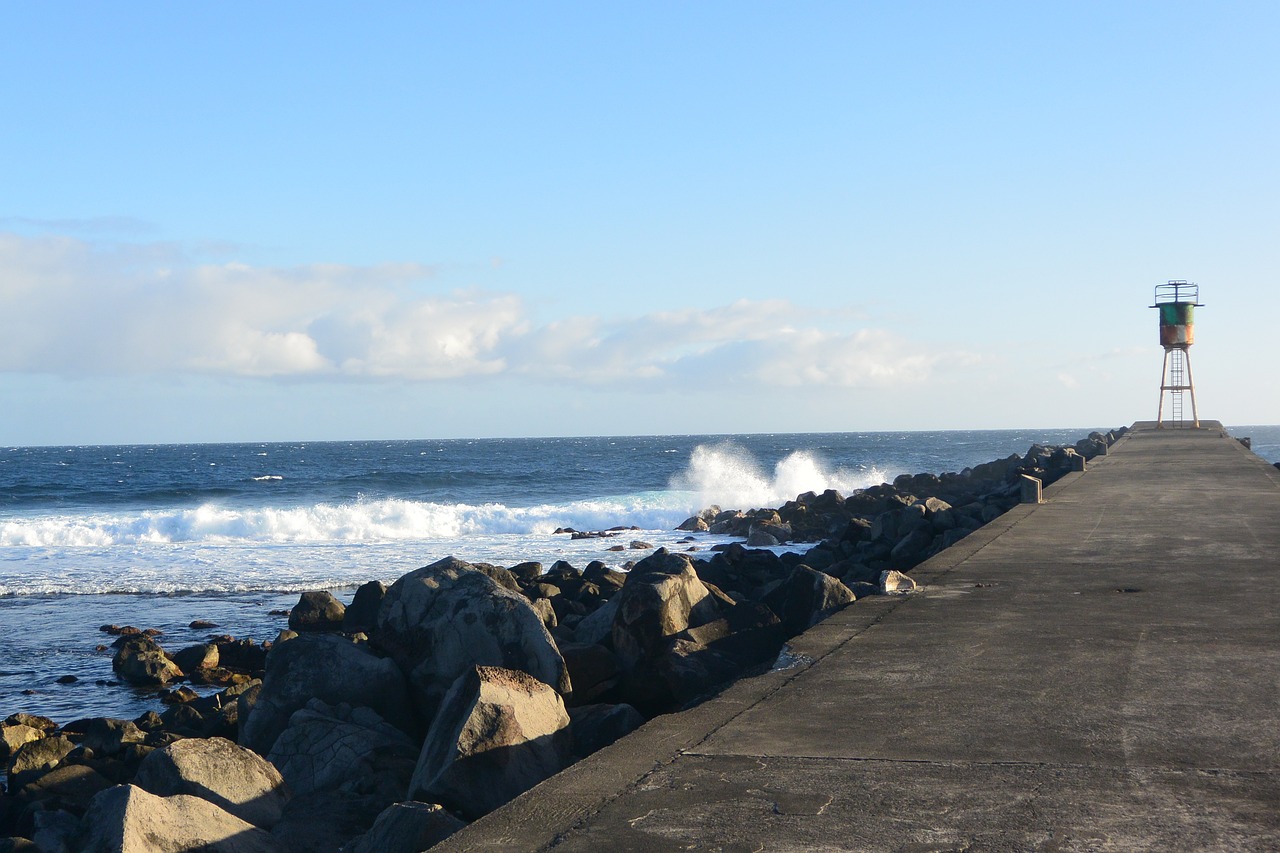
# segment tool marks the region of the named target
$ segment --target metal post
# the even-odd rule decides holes
[[[1196,402],[1194,379],[1193,377],[1189,352],[1189,347],[1184,351],[1187,373],[1187,384],[1190,391],[1193,411],[1193,427],[1199,429],[1199,424]]]
[[[1162,372],[1160,382],[1160,395],[1157,419],[1157,429],[1163,429],[1163,406],[1165,394],[1166,377],[1167,373],[1170,350],[1165,348],[1162,366]]]

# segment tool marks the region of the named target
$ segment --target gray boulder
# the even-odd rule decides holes
[[[879,582],[880,592],[885,593],[900,592],[910,592],[917,588],[915,581],[907,575],[895,570],[886,570],[881,572]]]
[[[259,827],[271,828],[279,819],[290,796],[280,772],[271,764],[253,752],[223,738],[183,739],[151,753],[141,763],[134,781],[142,789],[162,797],[184,794],[201,797],[241,820]]]
[[[380,814],[370,829],[349,848],[349,853],[421,853],[467,825],[437,804],[410,801],[392,804]]]
[[[318,698],[331,705],[342,703],[373,708],[381,717],[407,733],[420,730],[409,699],[404,676],[392,660],[378,657],[364,647],[337,635],[312,633],[303,635],[272,649],[260,691],[252,699],[247,692],[242,698],[253,703],[246,717],[244,707],[240,711],[240,743],[264,755],[268,754],[293,713],[304,707],[311,699]]]
[[[381,795],[389,803],[401,798],[413,773],[419,745],[368,707],[354,708],[344,703],[333,706],[314,698],[304,708],[292,714],[288,726],[275,742],[268,759],[280,772],[293,794],[301,795],[320,790],[342,790]]]
[[[669,638],[690,627],[712,621],[720,616],[716,601],[696,573],[688,556],[660,549],[634,566],[624,586],[611,601],[617,608],[611,628],[611,636],[615,652],[625,667],[633,667],[640,662],[662,653]]]
[[[423,745],[409,789],[409,799],[441,803],[470,819],[479,818],[560,770],[569,761],[564,737],[556,736],[570,724],[561,696],[543,682],[519,671],[494,667],[474,667],[456,680],[444,699]]]
[[[379,646],[387,650],[408,677],[417,706],[429,720],[456,679],[476,666],[496,666],[523,671],[566,695],[572,687],[564,661],[541,618],[524,596],[500,586],[488,575],[455,558],[447,558],[403,576],[390,587],[380,609],[374,637]]]
[[[184,853],[197,850],[203,853],[281,853],[281,848],[269,834],[230,814],[203,798],[182,794],[161,798],[135,785],[130,784],[109,788],[94,797],[80,824],[78,853]]]
[[[17,723],[0,727],[0,760],[7,761],[13,753],[28,743],[45,738],[45,731],[25,724]]]
[[[290,612],[288,622],[289,629],[298,632],[325,632],[342,630],[345,607],[328,590],[302,592],[298,602]]]

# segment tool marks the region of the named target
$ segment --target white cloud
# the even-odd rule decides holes
[[[784,300],[740,301],[711,309],[685,308],[617,318],[574,316],[538,325],[516,295],[472,291],[426,292],[435,270],[421,265],[257,267],[239,263],[196,265],[170,244],[143,244],[104,248],[66,237],[26,237],[0,233],[0,371],[76,376],[181,373],[253,377],[442,380],[505,374],[536,382],[662,384],[703,381],[758,386],[880,387],[927,380],[944,359],[940,351],[923,348],[881,329],[847,329],[849,318],[835,309],[805,309]]]

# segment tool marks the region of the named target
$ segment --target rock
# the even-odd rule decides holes
[[[83,744],[97,755],[111,757],[119,755],[127,744],[137,744],[145,741],[147,735],[131,721],[106,718],[95,718],[90,721],[85,733]]]
[[[345,606],[326,590],[302,592],[298,602],[289,613],[288,625],[291,630],[299,632],[333,632],[342,631]]]
[[[378,798],[334,791],[317,791],[310,794],[296,796],[290,801],[281,820],[271,832],[287,853],[337,853],[347,843],[363,834],[387,805]]]
[[[621,674],[621,667],[615,655],[602,645],[594,644],[566,643],[559,647],[568,668],[574,687],[573,700],[575,704],[584,704],[590,702],[617,685]]]
[[[915,590],[917,586],[914,580],[908,576],[896,570],[888,570],[881,573],[879,583],[879,589],[881,593],[900,592],[907,592]]]
[[[10,758],[8,766],[8,785],[12,788],[19,789],[60,764],[63,760],[75,747],[71,740],[63,735],[54,735],[30,742],[20,747]]]
[[[280,772],[260,756],[224,738],[216,737],[207,739],[195,738],[183,739],[150,754],[141,762],[134,783],[153,794],[163,797],[186,794],[202,798],[241,820],[259,827],[270,828],[278,821],[290,796]]]
[[[48,853],[48,851],[42,849],[29,839],[21,837],[12,837],[8,838],[0,838],[0,853]]]
[[[430,718],[455,680],[475,666],[498,666],[522,671],[566,694],[572,689],[565,664],[547,628],[524,596],[499,586],[489,576],[454,558],[447,558],[403,576],[391,586],[379,612],[375,641],[388,651],[408,677],[416,704],[425,717]]]
[[[548,630],[553,629],[558,626],[558,619],[552,601],[548,598],[539,598],[531,602],[531,607],[542,621],[544,625]]]
[[[176,678],[183,677],[183,672],[163,651],[156,643],[144,634],[136,634],[125,637],[113,659],[113,670],[130,683],[141,685],[163,685]]]
[[[198,619],[189,623],[188,628],[195,630],[204,630],[218,628],[219,625],[210,621]]]
[[[345,702],[353,706],[370,706],[384,719],[404,731],[412,733],[420,730],[418,719],[411,705],[404,676],[392,660],[375,656],[366,648],[337,635],[310,633],[299,637],[273,649],[262,685],[247,716],[241,711],[241,743],[263,755],[269,753],[277,737],[287,726],[290,716],[316,697],[333,706]]]
[[[17,796],[22,800],[28,802],[46,799],[53,799],[80,812],[85,810],[94,796],[116,784],[91,767],[80,764],[65,764],[47,772],[17,791]]]
[[[681,523],[676,529],[689,532],[705,532],[709,529],[709,525],[706,520],[699,516],[692,516]]]
[[[779,605],[775,608],[789,634],[798,634],[854,601],[856,597],[842,582],[828,574],[813,569],[804,565],[795,566],[786,582],[774,594]]]
[[[612,600],[618,603],[611,630],[611,637],[615,651],[625,667],[633,667],[642,660],[657,655],[670,637],[691,626],[714,620],[720,615],[714,599],[696,573],[688,557],[660,549],[634,566],[624,586]]]
[[[609,745],[643,725],[646,720],[635,708],[627,704],[594,704],[568,710],[570,721],[569,729],[573,753],[576,758],[583,758]]]
[[[351,846],[350,853],[418,853],[435,845],[467,825],[437,804],[410,801],[392,804],[381,813],[367,832]]]
[[[618,607],[618,598],[615,596],[590,614],[583,618],[573,629],[574,642],[591,645],[611,642],[612,626]]]
[[[753,527],[749,532],[747,538],[747,545],[751,547],[769,547],[779,545],[779,540],[774,536],[760,529]]]
[[[19,712],[10,715],[3,722],[2,726],[25,725],[37,729],[49,735],[58,729],[57,723],[50,718]]]
[[[183,794],[167,797],[156,796],[137,786],[130,784],[107,789],[94,797],[80,824],[78,853],[181,853],[198,850],[202,853],[281,853],[281,848],[271,835],[228,813],[203,798]]]
[[[294,795],[304,795],[320,790],[340,790],[381,795],[388,803],[402,798],[412,775],[418,753],[418,744],[367,707],[354,708],[344,703],[332,707],[319,700],[313,700],[292,715],[288,726],[277,739],[267,759],[278,769]]]
[[[409,789],[410,799],[438,802],[472,820],[486,814],[560,770],[567,762],[566,748],[558,734],[570,723],[560,696],[545,683],[520,671],[479,665],[462,674],[446,694],[424,742]]]
[[[217,668],[220,664],[220,655],[218,646],[209,643],[186,647],[173,655],[171,660],[185,673],[193,673],[197,671]]]
[[[26,744],[44,738],[46,733],[42,730],[28,725],[19,723],[11,725],[6,724],[0,728],[0,761],[7,761],[19,749]]]
[[[33,831],[31,837],[35,846],[46,853],[54,853],[54,851],[70,851],[75,842],[75,838],[79,829],[79,819],[68,811],[60,809],[32,812]]]
[[[378,611],[388,588],[381,581],[371,581],[362,585],[357,589],[349,606],[345,609],[342,626],[342,631],[346,633],[369,632],[375,629]]]

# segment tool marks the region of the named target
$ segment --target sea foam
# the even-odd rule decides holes
[[[726,509],[775,508],[807,491],[821,492],[832,488],[844,494],[886,481],[884,473],[874,467],[850,471],[842,468],[827,470],[819,458],[810,452],[795,451],[777,462],[770,475],[747,450],[729,441],[714,445],[699,445],[693,450],[687,469],[671,480],[673,488],[696,494],[696,503],[703,507],[714,504]]]

